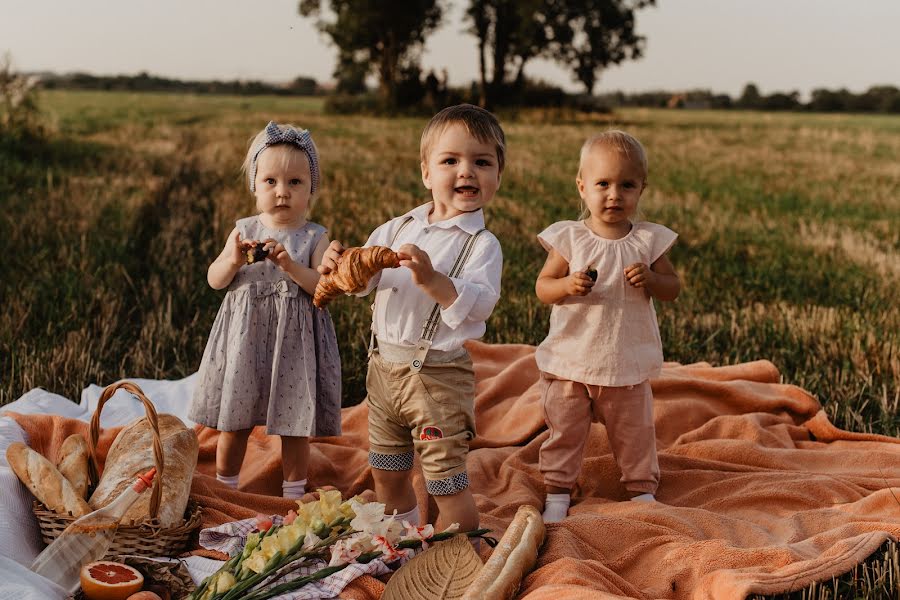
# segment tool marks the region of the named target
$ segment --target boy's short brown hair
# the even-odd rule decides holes
[[[483,143],[491,143],[495,145],[498,162],[499,172],[503,171],[505,164],[505,135],[496,117],[490,112],[480,107],[469,104],[461,104],[445,108],[436,114],[426,126],[421,136],[420,149],[420,156],[423,163],[427,162],[429,153],[435,141],[448,126],[455,123],[462,123],[471,135]]]

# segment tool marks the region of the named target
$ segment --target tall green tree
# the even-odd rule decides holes
[[[588,92],[592,93],[600,72],[608,66],[641,56],[645,39],[635,33],[635,11],[652,4],[654,0],[471,0],[465,16],[471,31],[478,39],[479,51],[481,104],[489,106],[503,100],[507,93],[523,84],[525,63],[536,57],[550,58],[571,68],[576,79],[582,82]]]
[[[644,51],[646,39],[636,33],[636,10],[655,4],[655,0],[566,0],[561,2],[563,18],[557,17],[553,22],[555,44],[547,50],[549,55],[570,67],[576,80],[583,84],[587,93],[592,95],[600,73],[610,65],[616,65],[628,60],[640,58]]]
[[[425,39],[439,24],[443,15],[443,0],[354,0],[299,0],[299,11],[302,16],[315,18],[317,28],[331,38],[339,53],[335,76],[343,90],[352,91],[361,85],[361,74],[377,74],[380,94],[389,107],[395,105],[397,87],[403,72],[417,66]]]
[[[531,59],[546,51],[553,30],[548,26],[547,19],[556,3],[537,0],[472,0],[466,12],[466,19],[470,24],[469,31],[477,37],[479,49],[480,105],[490,107],[503,100],[516,83],[521,83],[524,76],[524,66]]]

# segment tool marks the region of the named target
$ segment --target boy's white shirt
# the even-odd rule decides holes
[[[482,338],[486,329],[485,323],[499,299],[502,269],[502,253],[500,243],[492,233],[486,231],[479,236],[459,278],[451,278],[458,295],[452,305],[440,311],[441,321],[433,338],[432,349],[444,351],[458,349],[466,340]],[[428,254],[435,270],[446,275],[451,269],[468,237],[484,228],[484,217],[482,209],[430,224],[427,218],[433,204],[429,202],[376,228],[365,243],[365,247],[377,245],[389,246],[395,251],[405,244],[414,244]],[[368,287],[357,295],[367,295],[377,286],[373,325],[377,339],[382,342],[407,346],[414,346],[421,337],[423,326],[436,302],[414,283],[409,269],[400,267],[395,269],[385,269],[370,280]],[[391,245],[391,240],[408,215],[412,217]]]

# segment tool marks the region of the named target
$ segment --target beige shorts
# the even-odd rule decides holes
[[[555,378],[542,372],[543,393],[541,403],[550,435],[541,446],[539,454],[540,468],[546,485],[572,489],[581,471],[584,448],[592,422],[601,422],[605,424],[612,452],[622,474],[621,481],[629,492],[654,494],[658,487],[660,475],[657,456],[651,386],[649,381],[627,387],[604,387]]]
[[[466,460],[470,441],[475,437],[474,398],[474,373],[471,359],[467,353],[447,362],[426,361],[420,372],[414,372],[408,362],[390,362],[376,351],[370,359],[366,382],[368,395],[369,463],[375,469],[397,471],[412,469],[414,453],[418,453],[429,493],[433,495],[453,495],[469,487]]]

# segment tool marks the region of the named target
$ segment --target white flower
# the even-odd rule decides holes
[[[354,540],[350,537],[336,541],[331,547],[331,558],[328,566],[338,566],[348,564],[354,561],[362,552],[358,548],[354,547]]]
[[[441,532],[443,533],[455,533],[459,531],[459,523],[453,523],[450,525]]]
[[[432,524],[427,524],[424,526],[418,526],[410,524],[408,521],[403,521],[402,523],[406,530],[402,536],[402,539],[407,540],[415,540],[424,541],[434,535],[434,529]]]
[[[302,547],[305,551],[311,549],[322,541],[322,539],[314,533],[312,529],[306,531]]]
[[[386,565],[399,559],[411,556],[414,552],[410,549],[398,549],[386,536],[374,535],[372,540],[377,550],[382,552],[381,559]]]
[[[381,503],[374,502],[368,503],[360,503],[355,500],[351,500],[351,508],[356,516],[351,520],[350,525],[354,530],[372,533],[385,517],[384,511],[385,505]]]

